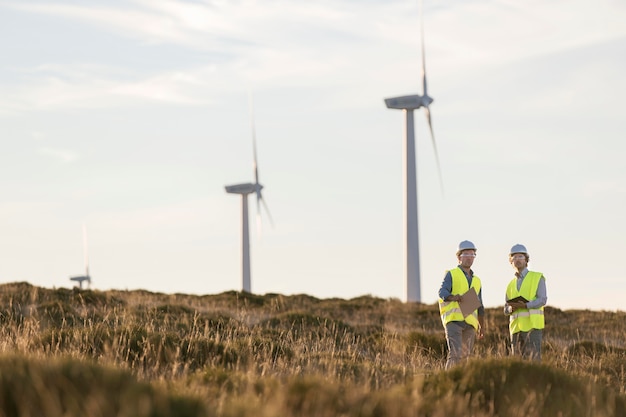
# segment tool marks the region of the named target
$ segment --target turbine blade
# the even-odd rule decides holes
[[[271,225],[273,226],[273,222],[265,201],[262,196],[261,192],[262,186],[259,181],[258,162],[257,154],[256,133],[253,101],[252,94],[250,94],[250,113],[253,148],[253,163],[256,199],[257,201],[257,212],[256,216],[257,230],[257,234],[260,239],[262,232],[261,209],[261,204],[262,204],[266,212]]]
[[[270,212],[265,200],[259,191],[260,198],[256,202],[262,204],[264,210],[270,224],[273,229],[274,223]],[[256,219],[257,225],[257,233],[259,240],[262,235],[262,217],[260,207],[257,211]]]
[[[259,211],[257,211],[256,217],[257,235],[257,239],[260,240],[262,235],[262,224],[261,215]]]
[[[436,160],[441,191],[442,193],[442,197],[444,197],[444,191],[442,175],[436,143],[433,129],[432,125],[431,114],[428,106],[424,106],[426,116],[431,136],[432,143]]]
[[[266,203],[264,198],[260,197],[262,198],[260,200],[266,213],[271,226],[274,227],[274,223],[268,207]]]
[[[421,42],[422,73],[423,91],[423,96],[427,96],[427,81],[426,76],[425,53],[424,29],[423,7],[423,3],[424,2],[420,1],[420,20]]]
[[[257,216],[257,231],[260,231],[260,224],[261,202],[262,198],[261,194],[261,190],[258,184],[257,183],[256,192],[256,200],[257,212],[256,210]]]
[[[88,276],[89,278],[89,260],[88,247],[87,232],[86,225],[84,222],[82,226],[83,236],[83,244],[84,260],[84,264],[87,278]]]
[[[251,130],[253,146],[253,168],[254,174],[255,184],[259,185],[258,164],[257,155],[256,134],[253,99],[251,94],[250,96],[250,110]]]

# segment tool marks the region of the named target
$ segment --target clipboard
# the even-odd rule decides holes
[[[507,303],[513,302],[517,302],[521,301],[522,302],[527,303],[530,301],[521,296],[520,296],[507,300]]]
[[[483,304],[480,301],[474,288],[472,287],[469,291],[462,295],[462,299],[459,303],[460,308],[465,319],[470,313],[471,314]]]

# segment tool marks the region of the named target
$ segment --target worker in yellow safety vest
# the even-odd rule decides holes
[[[542,273],[528,270],[529,254],[525,246],[521,244],[516,244],[510,249],[509,261],[515,270],[515,277],[510,281],[506,290],[504,313],[509,316],[509,327],[511,339],[511,354],[527,359],[541,361],[541,347],[543,332],[545,325],[544,310],[547,300],[546,280]]]
[[[476,276],[471,268],[475,259],[477,250],[475,246],[470,240],[460,242],[456,254],[459,266],[446,272],[439,291],[439,306],[442,323],[444,327],[448,349],[448,355],[446,365],[446,369],[468,358],[472,352],[477,332],[480,339],[484,336],[484,307],[482,303],[482,286],[480,278]],[[480,306],[464,317],[460,303],[470,288],[474,289],[480,302]]]

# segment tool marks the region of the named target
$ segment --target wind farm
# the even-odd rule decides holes
[[[212,294],[242,289],[242,194],[226,194],[224,185],[259,184],[279,225],[257,243],[253,221],[256,190],[248,194],[251,290],[256,294],[276,293],[348,298],[370,295],[407,301],[404,152],[407,109],[389,109],[383,99],[410,97],[414,118],[418,245],[420,303],[434,303],[445,271],[456,265],[455,244],[468,238],[481,249],[474,266],[484,283],[486,306],[502,304],[502,283],[512,275],[506,252],[517,241],[533,249],[532,267],[545,273],[555,287],[569,290],[550,294],[548,304],[561,307],[622,308],[605,297],[605,288],[621,288],[623,281],[613,266],[622,249],[625,174],[619,156],[626,152],[619,91],[624,90],[624,6],[608,0],[514,4],[503,2],[424,2],[422,27],[418,0],[363,3],[356,9],[344,2],[303,4],[217,2],[211,6],[203,2],[63,4],[9,0],[0,5],[4,34],[0,42],[4,63],[0,69],[0,136],[12,145],[0,163],[3,194],[0,203],[0,279],[48,287],[80,285],[68,276],[86,276],[75,233],[84,218],[89,226],[90,250],[98,262],[91,265],[92,289],[145,289],[167,293]],[[260,178],[253,177],[247,102],[250,85],[255,89]],[[591,273],[601,281],[589,291],[569,283],[583,282]],[[586,253],[578,262],[567,262],[573,242]],[[440,159],[446,193],[436,177]]]
[[[183,417],[319,417],[507,416],[620,417],[626,414],[626,350],[623,303],[613,295],[626,291],[626,281],[618,263],[624,250],[626,186],[623,98],[626,87],[626,4],[612,0],[529,2],[490,0],[422,2],[418,0],[289,2],[279,1],[117,1],[5,0],[0,3],[0,137],[5,146],[0,156],[0,415]],[[542,307],[502,311],[527,263]],[[477,320],[480,326],[470,357],[445,369],[450,348]],[[546,327],[528,339],[542,356],[518,357],[514,329]],[[463,316],[463,284],[470,279],[483,300],[477,316]],[[455,289],[437,302],[447,279]],[[261,226],[272,225],[266,198],[278,226],[261,232]],[[257,106],[245,109],[252,86]],[[465,329],[451,322],[467,318]],[[528,300],[529,287],[516,290]],[[527,251],[512,250],[520,242]]]

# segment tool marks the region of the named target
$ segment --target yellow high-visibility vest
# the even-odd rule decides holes
[[[512,335],[521,331],[527,332],[533,329],[542,329],[545,327],[544,312],[544,306],[539,308],[525,309],[518,309],[510,315],[509,329]],[[537,292],[540,280],[544,274],[538,272],[529,271],[523,279],[520,289],[517,289],[517,278],[515,278],[508,284],[506,295],[507,300],[522,296],[527,300],[531,301],[537,298]]]
[[[439,301],[439,308],[442,322],[445,328],[447,323],[454,321],[464,321],[471,325],[477,330],[479,326],[477,309],[466,317],[463,317],[458,301],[445,301],[440,298]],[[449,271],[451,273],[452,281],[452,288],[451,295],[461,295],[466,293],[470,288],[466,277],[463,271],[458,267]],[[475,275],[472,278],[471,287],[475,289],[476,293],[479,294],[481,289],[481,279]]]

